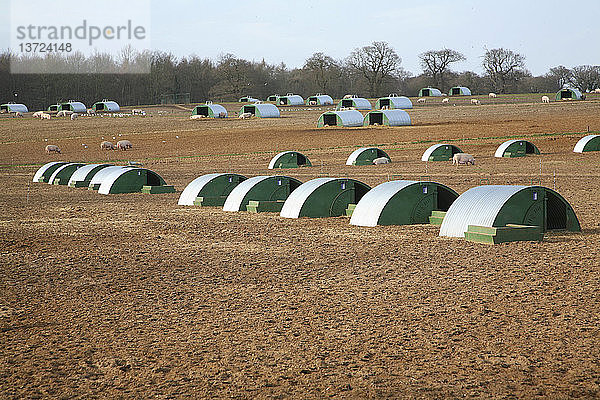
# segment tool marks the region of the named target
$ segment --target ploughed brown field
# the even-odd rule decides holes
[[[600,396],[600,153],[573,154],[574,144],[590,130],[600,131],[600,95],[583,101],[542,103],[533,94],[530,99],[494,101],[482,98],[482,106],[469,105],[467,99],[451,99],[449,106],[434,98],[409,110],[414,126],[393,128],[316,129],[317,117],[328,107],[282,107],[282,119],[188,120],[189,112],[175,107],[146,107],[147,117],[82,117],[74,121],[0,118],[0,202],[0,398],[461,398],[590,398]],[[346,217],[290,220],[275,214],[225,213],[221,209],[177,206],[178,195],[193,178],[216,171],[247,175],[284,174],[306,181],[319,176],[350,176],[373,186],[390,179],[430,179],[452,187],[460,193],[482,182],[496,184],[541,184],[559,191],[572,205],[584,229],[581,233],[549,232],[543,242],[521,242],[491,246],[438,237],[438,228],[430,225],[365,228],[350,226]],[[160,195],[129,194],[105,196],[86,190],[30,182],[40,165],[53,160],[120,163],[138,160],[174,185],[179,193]],[[421,163],[422,151],[438,141],[455,144],[476,157],[478,165],[453,167],[450,162]],[[356,147],[378,145],[392,157],[392,165],[345,167],[345,159]],[[525,138],[538,146],[543,155],[512,159],[494,159],[495,147],[511,138]],[[269,171],[266,166],[273,155],[282,150],[300,150],[315,164],[312,168]],[[129,139],[135,147],[125,152],[99,150],[102,139]],[[59,144],[63,155],[45,155],[45,144]],[[228,104],[230,112],[239,109],[239,104]]]

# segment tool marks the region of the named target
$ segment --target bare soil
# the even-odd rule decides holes
[[[501,97],[474,107],[463,98],[444,105],[436,98],[409,111],[413,127],[315,128],[318,116],[328,107],[284,107],[280,120],[189,120],[187,111],[174,107],[151,107],[146,117],[82,117],[74,121],[0,118],[0,199],[3,211],[0,217],[0,398],[491,398],[600,398],[600,214],[600,153],[574,154],[573,145],[589,131],[600,131],[600,96],[577,102],[517,101]],[[350,226],[346,218],[288,220],[275,214],[225,213],[221,209],[177,206],[178,195],[193,178],[214,171],[239,173],[249,176],[280,173],[305,181],[320,176],[350,176],[373,186],[390,179],[430,179],[452,187],[460,193],[482,182],[496,184],[540,184],[557,190],[571,203],[584,229],[581,233],[549,232],[543,242],[522,242],[490,246],[438,237],[438,228],[430,225],[365,228]],[[179,193],[160,195],[129,194],[104,196],[92,191],[30,182],[39,165],[54,160],[122,163],[135,160],[160,174]],[[477,166],[454,168],[450,162],[421,163],[422,151],[437,142],[449,142],[476,156]],[[378,145],[392,157],[392,165],[356,167],[343,165],[355,147]],[[510,138],[524,138],[535,143],[544,154],[517,159],[496,159],[492,155],[499,144]],[[315,167],[276,171],[266,169],[271,156],[282,150],[299,150],[308,156]],[[99,146],[102,140],[132,140],[133,150],[105,152]],[[45,144],[58,144],[62,155],[45,155]],[[229,112],[239,109],[239,104],[228,104]]]

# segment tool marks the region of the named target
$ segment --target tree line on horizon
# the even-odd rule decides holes
[[[446,93],[451,86],[465,86],[470,88],[473,94],[500,93],[540,93],[555,92],[566,86],[574,87],[584,92],[600,88],[600,66],[583,65],[572,68],[557,65],[541,76],[533,76],[526,68],[524,55],[502,48],[486,50],[482,57],[483,75],[470,71],[457,72],[452,69],[453,65],[466,59],[464,55],[453,49],[430,50],[419,55],[421,74],[414,75],[402,68],[402,59],[387,42],[374,42],[370,45],[354,49],[344,60],[336,60],[320,51],[311,55],[301,68],[287,68],[283,62],[277,65],[246,60],[231,54],[223,54],[216,60],[194,56],[178,58],[169,53],[159,51],[138,53],[125,48],[120,56],[97,54],[87,57],[77,53],[63,57],[52,55],[53,68],[67,73],[10,74],[10,65],[12,54],[8,51],[0,52],[0,102],[15,101],[26,104],[31,109],[45,109],[51,104],[70,99],[81,101],[88,105],[105,98],[117,101],[121,105],[159,104],[166,95],[188,93],[191,103],[210,101],[233,101],[247,95],[263,100],[270,95],[292,93],[308,96],[318,93],[330,94],[335,99],[350,93],[373,98],[395,93],[408,96],[416,96],[422,87],[435,87]],[[130,64],[141,61],[150,63],[149,74],[128,74]],[[94,70],[106,70],[107,65],[116,73],[93,73]],[[73,71],[88,71],[82,74],[74,74]]]

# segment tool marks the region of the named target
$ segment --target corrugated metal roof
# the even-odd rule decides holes
[[[446,214],[440,228],[439,236],[458,237],[464,237],[464,232],[468,230],[468,225],[475,225],[491,227],[498,213],[504,204],[514,195],[518,192],[531,186],[489,185],[485,185],[472,188],[468,190],[458,197],[452,204]]]
[[[587,143],[589,142],[595,138],[600,138],[600,135],[587,135],[579,140],[575,146],[573,151],[575,152],[582,153]]]
[[[194,202],[198,194],[204,186],[215,178],[219,176],[226,175],[226,173],[212,173],[210,174],[206,174],[196,178],[188,184],[181,194],[178,201],[178,205],[194,205]]]
[[[243,200],[247,193],[257,184],[267,179],[271,178],[271,176],[257,176],[248,179],[242,182],[238,185],[231,191],[224,204],[223,209],[225,211],[240,211],[240,207]]]
[[[411,119],[408,113],[401,109],[394,109],[390,110],[378,110],[386,116],[389,121],[390,126],[407,126],[411,125]],[[412,104],[411,107],[412,109]]]
[[[71,177],[69,181],[69,185],[75,182],[80,181],[84,181],[87,179],[87,175],[93,171],[96,167],[104,166],[108,167],[112,165],[108,164],[87,164],[76,170]]]
[[[100,102],[96,102],[92,107],[96,106],[98,104],[104,104],[105,109],[102,111],[116,112],[120,111],[120,107],[119,104],[114,101],[102,101]]]
[[[293,95],[280,96],[278,100],[279,105],[284,103],[281,103],[281,99],[287,99],[287,104],[285,105],[303,105],[304,103],[304,99],[299,95],[297,95]]]
[[[402,96],[393,96],[388,98],[393,106],[392,109],[412,109],[413,105],[411,101],[408,97]]]
[[[252,105],[256,108],[256,116],[263,118],[271,118],[280,117],[280,112],[278,108],[273,104],[267,103],[258,103],[260,104],[256,104]]]
[[[333,100],[331,96],[327,95],[314,95],[316,96],[311,96],[307,99],[307,103],[311,98],[317,98],[320,105],[333,105]]]
[[[339,117],[342,122],[342,126],[347,127],[358,127],[363,125],[364,117],[359,111],[355,110],[342,110],[340,111],[330,111],[322,114],[322,115],[329,114],[335,114]]]
[[[90,186],[98,184],[102,184],[103,181],[110,175],[115,171],[119,170],[132,168],[133,167],[125,166],[110,166],[106,168],[104,168],[94,175],[90,181]]]
[[[74,102],[70,102],[60,103],[63,104],[70,104],[71,108],[71,111],[78,113],[86,113],[87,111],[86,105],[81,102],[73,101]]]
[[[381,213],[392,197],[401,190],[411,185],[420,183],[416,181],[398,180],[383,183],[373,188],[362,197],[357,204],[353,212],[350,222],[351,225],[364,226],[372,227],[377,226]]]
[[[26,113],[28,112],[28,108],[23,104],[13,103],[5,103],[7,104],[3,104],[0,106],[7,107],[9,113],[10,112],[15,112]]]
[[[39,178],[41,178],[44,173],[51,167],[56,164],[67,164],[64,162],[51,162],[46,164],[45,164],[36,171],[32,180],[34,182],[38,182]]]
[[[426,89],[429,89],[430,93],[429,96],[433,96],[435,97],[442,96],[442,94],[440,90],[436,88],[428,87],[424,88],[420,90]]]
[[[319,187],[338,178],[317,178],[306,182],[301,185],[292,192],[286,200],[279,215],[286,218],[298,218],[303,205],[310,195]]]
[[[452,94],[452,90],[455,89],[459,89],[461,93],[461,95],[465,95],[469,96],[471,95],[471,91],[469,88],[461,86],[457,86],[450,89],[449,94]]]
[[[355,108],[359,110],[371,110],[372,108],[370,101],[364,98],[352,98],[353,103]]]

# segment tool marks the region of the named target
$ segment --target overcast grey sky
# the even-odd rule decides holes
[[[383,1],[374,2],[350,0],[341,1],[315,0],[296,1],[274,0],[237,0],[205,1],[177,0],[165,1],[151,0],[151,40],[153,49],[170,52],[179,57],[193,54],[216,59],[220,54],[231,53],[249,60],[265,60],[270,63],[284,62],[288,67],[301,67],[306,59],[315,52],[323,52],[337,59],[345,58],[354,48],[364,46],[374,41],[387,41],[402,58],[402,66],[415,74],[421,73],[417,55],[428,50],[437,50],[445,47],[462,52],[468,59],[464,62],[454,65],[454,70],[472,70],[481,74],[481,57],[486,48],[504,47],[525,55],[527,68],[535,75],[543,74],[550,68],[561,64],[569,67],[586,64],[600,65],[600,0],[563,1],[555,0],[532,1],[516,0],[492,1],[475,0]],[[0,11],[0,48],[9,48],[9,28],[8,13]],[[7,10],[8,0],[0,0],[0,10]]]

